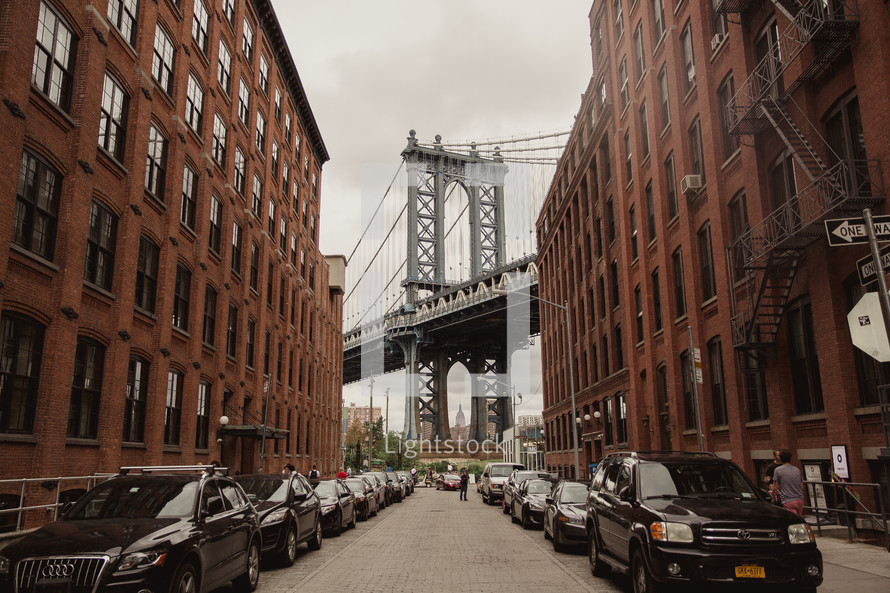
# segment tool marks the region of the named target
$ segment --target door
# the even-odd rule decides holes
[[[304,484],[298,475],[292,475],[291,490],[293,501],[292,507],[293,507],[297,520],[298,537],[299,541],[306,539],[314,532],[316,522],[315,517],[318,506],[318,502],[317,497],[311,495],[312,489],[308,484]]]
[[[627,462],[621,464],[615,488],[615,494],[612,541],[614,542],[614,554],[626,564],[630,564],[629,549],[629,539],[632,522],[631,515],[634,510],[633,503],[621,500],[620,494],[624,488],[633,488],[632,479],[632,466]]]
[[[226,509],[226,504],[215,480],[210,480],[204,484],[201,494],[201,499],[199,509],[200,524],[199,529],[202,534],[200,549],[204,571],[203,581],[208,584],[208,590],[214,588],[213,585],[229,580],[229,568],[226,563],[230,560],[233,548],[231,517]]]
[[[229,520],[229,529],[232,545],[230,555],[230,568],[235,575],[240,574],[247,562],[247,552],[253,530],[253,522],[252,517],[254,512],[250,504],[236,484],[228,480],[218,480],[227,508],[226,512]]]
[[[615,529],[615,510],[617,499],[617,483],[622,464],[613,462],[607,469],[596,500],[597,515],[600,537],[604,548],[615,556],[615,545],[613,533]]]

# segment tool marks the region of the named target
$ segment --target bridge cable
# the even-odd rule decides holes
[[[401,163],[383,196],[377,206],[372,216],[357,242],[354,248],[347,259],[347,267],[362,241],[381,207],[399,174],[399,173],[404,165],[404,159]]]
[[[366,275],[370,270],[371,266],[386,244],[387,241],[400,221],[407,208],[408,205],[406,201],[398,217],[390,228],[386,236],[383,240],[359,278],[347,295],[343,298],[343,303],[347,302]]]

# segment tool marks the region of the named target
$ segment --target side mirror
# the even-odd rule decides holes
[[[554,504],[554,500],[552,497],[548,496],[545,499],[545,503],[549,505]]]
[[[625,486],[620,490],[619,495],[619,499],[624,502],[633,502],[634,498],[633,490],[631,486]]]
[[[298,493],[294,493],[294,502],[297,503],[301,503],[305,501],[308,497],[308,494],[304,492],[300,492]]]
[[[351,492],[344,492],[340,494],[340,498],[348,498],[353,495],[352,494]]]
[[[70,509],[74,506],[74,502],[73,501],[69,501],[65,503],[64,503],[60,509],[59,512],[59,517],[64,517],[65,513],[66,515]]]

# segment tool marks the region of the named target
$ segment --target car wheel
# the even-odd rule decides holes
[[[502,499],[501,503],[503,514],[509,514],[511,511],[507,507],[506,502],[506,498]]]
[[[297,546],[298,548],[297,537],[293,525],[289,525],[285,537],[285,545],[280,558],[281,564],[285,566],[292,566],[295,561],[297,554]]]
[[[563,552],[565,547],[561,539],[559,527],[555,526],[553,531],[552,540],[553,548],[555,552]],[[545,529],[545,538],[546,536],[546,527]]]
[[[240,593],[249,593],[255,591],[258,585],[260,569],[260,550],[258,540],[255,539],[251,541],[247,554],[247,562],[246,571],[232,582],[234,589]]]
[[[600,557],[600,548],[595,525],[590,527],[588,534],[588,558],[590,571],[594,576],[601,577],[606,576],[609,572],[607,566]]]
[[[664,591],[664,587],[653,579],[641,550],[637,550],[633,558],[632,571],[632,588],[634,593],[660,593]]]
[[[197,573],[193,565],[189,563],[185,563],[178,569],[171,588],[171,593],[197,593],[198,589],[198,580]]]
[[[310,550],[315,551],[319,550],[322,546],[323,537],[322,530],[322,525],[320,517],[316,522],[316,528],[314,533],[312,537],[308,542],[308,546]]]
[[[511,523],[514,523],[519,522],[515,513],[515,509],[512,503],[511,503],[510,507],[509,512],[511,519]]]
[[[351,521],[348,525],[348,528],[352,529],[356,528],[356,513],[354,507]]]
[[[342,532],[342,523],[343,519],[342,510],[341,508],[338,512],[337,521],[336,519],[335,526],[334,537],[339,537]]]
[[[543,525],[543,533],[545,540],[550,540],[551,536],[547,529],[546,516]]]
[[[523,529],[527,530],[532,528],[532,524],[531,524],[529,516],[526,510],[524,508],[521,512],[521,520]]]

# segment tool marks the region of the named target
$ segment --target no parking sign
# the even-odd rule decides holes
[[[849,479],[849,473],[846,448],[846,445],[831,445],[833,471],[841,478],[847,480]]]

